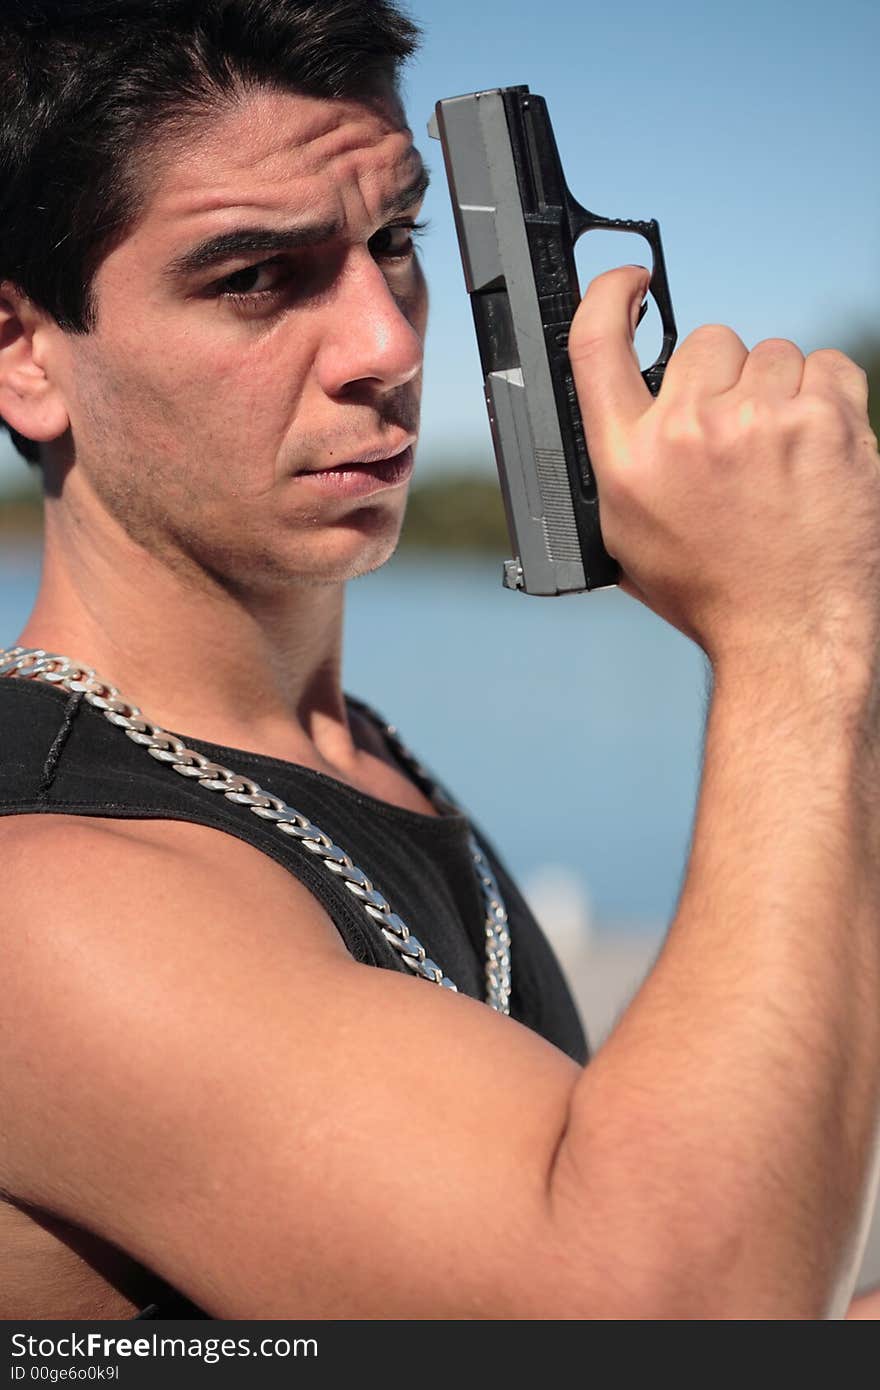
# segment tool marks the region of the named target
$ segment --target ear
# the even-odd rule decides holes
[[[51,341],[62,332],[50,317],[31,303],[15,286],[5,282],[0,285],[0,415],[13,429],[26,438],[42,443],[57,439],[68,430],[70,422],[63,396],[51,376]]]

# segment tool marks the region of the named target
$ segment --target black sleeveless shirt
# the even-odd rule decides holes
[[[304,848],[246,809],[178,774],[149,755],[82,698],[40,681],[0,678],[0,814],[47,813],[191,821],[235,835],[275,859],[311,892],[330,916],[350,953],[365,965],[411,973],[341,882]],[[210,759],[248,777],[307,817],[337,843],[369,877],[460,991],[480,1000],[484,998],[484,908],[468,844],[470,822],[460,813],[430,817],[386,803],[309,768],[247,751],[207,743],[180,733],[175,736]],[[512,967],[511,1015],[582,1064],[587,1061],[588,1047],[577,1011],[551,949],[510,876],[480,829],[474,831],[489,859],[509,913]],[[145,1316],[200,1316],[197,1309],[172,1299]]]

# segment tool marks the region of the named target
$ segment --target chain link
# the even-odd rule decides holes
[[[388,944],[414,974],[452,991],[457,989],[363,871],[342,848],[305,816],[249,779],[211,761],[144,717],[139,708],[123,698],[117,689],[100,679],[94,670],[43,650],[18,647],[0,650],[0,677],[41,680],[78,694],[155,758],[182,776],[195,779],[203,788],[223,794],[227,799],[274,825],[278,832],[295,839],[344,884]],[[486,1003],[500,1013],[509,1014],[511,985],[510,940],[507,914],[490,862],[471,832],[468,839],[485,907]],[[452,799],[404,746],[397,731],[361,702],[356,703],[378,723],[401,762],[429,786],[432,801],[438,809],[457,809]]]
[[[507,911],[497,882],[487,857],[472,832],[469,832],[469,847],[475,867],[486,914],[484,922],[486,962],[485,970],[486,1000],[497,1011],[508,1014],[511,989],[511,942]],[[398,730],[362,701],[352,700],[354,704],[377,723],[395,754],[417,780],[427,785],[432,802],[440,809],[458,810],[457,804],[441,782],[419,762],[402,740]]]

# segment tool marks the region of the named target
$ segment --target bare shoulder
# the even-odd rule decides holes
[[[560,1234],[549,1211],[548,1182],[580,1069],[542,1039],[484,1006],[411,977],[359,965],[348,955],[324,910],[292,876],[250,846],[201,827],[49,816],[12,818],[2,829],[6,887],[0,919],[0,959],[7,981],[0,1033],[0,1110],[15,1117],[0,1147],[0,1179],[16,1195],[96,1233],[159,1274],[216,1316],[418,1317],[547,1316],[559,1308]],[[505,1212],[505,1241],[485,1238],[491,1212]]]
[[[156,908],[152,915],[157,944],[169,915],[168,891],[178,899],[187,884],[205,900],[203,911],[194,903],[188,918],[189,933],[175,935],[176,949],[185,951],[191,936],[200,934],[202,918],[218,921],[211,907],[214,896],[248,905],[254,914],[268,913],[273,921],[280,918],[286,930],[299,928],[304,939],[345,955],[344,947],[325,912],[293,875],[246,841],[204,825],[166,819],[104,818],[57,814],[32,814],[0,818],[0,854],[4,867],[4,894],[9,910],[27,910],[30,918],[55,936],[53,903],[67,913],[100,900],[123,908],[117,927],[123,932],[136,913]],[[18,943],[39,948],[40,931],[34,930]],[[15,948],[15,933],[0,935],[0,947]]]
[[[40,852],[49,863],[59,859],[68,868],[72,867],[84,847],[88,846],[102,864],[109,864],[130,846],[136,858],[138,851],[154,851],[195,858],[205,862],[224,863],[230,852],[238,853],[239,863],[252,861],[255,869],[262,864],[277,868],[265,855],[234,835],[201,824],[164,818],[112,817],[51,813],[0,816],[0,841],[5,855],[18,856],[18,867],[21,871]],[[293,877],[279,869],[282,881]]]

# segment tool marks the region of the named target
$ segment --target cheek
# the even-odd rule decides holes
[[[257,492],[271,484],[278,452],[290,428],[307,374],[306,358],[275,334],[256,339],[252,331],[218,348],[216,329],[210,336],[186,332],[173,342],[168,335],[148,333],[129,334],[112,344],[95,338],[77,357],[72,417],[75,440],[113,440],[117,449],[167,460],[185,460],[190,470],[209,469],[222,491],[224,477],[237,494],[251,486]],[[246,466],[246,476],[216,470],[217,458]]]

